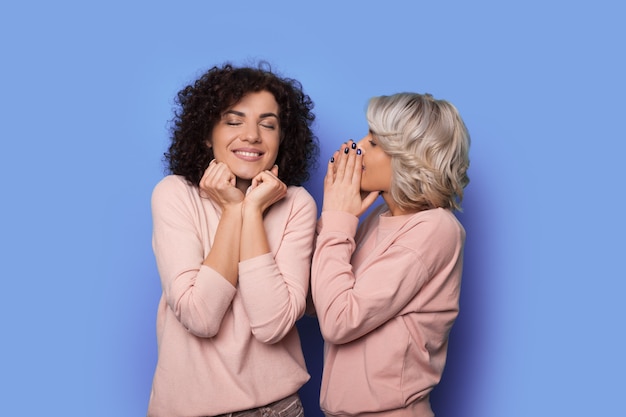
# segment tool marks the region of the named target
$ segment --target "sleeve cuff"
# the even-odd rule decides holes
[[[318,225],[318,232],[319,234],[331,232],[339,232],[347,234],[351,236],[355,236],[357,230],[359,219],[358,217],[343,211],[336,211],[328,210],[322,212],[320,218]]]
[[[245,274],[251,273],[257,271],[255,270],[261,269],[274,264],[274,258],[272,252],[264,254],[239,262],[239,273],[240,277]]]

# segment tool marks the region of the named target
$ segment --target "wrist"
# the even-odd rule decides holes
[[[254,203],[244,201],[242,204],[242,215],[245,217],[262,217],[264,211],[265,211],[264,207]]]
[[[241,216],[243,212],[243,204],[242,202],[238,202],[236,203],[232,203],[224,204],[222,207],[222,215],[224,215],[235,214]]]

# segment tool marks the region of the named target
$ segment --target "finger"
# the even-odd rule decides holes
[[[361,202],[361,206],[360,210],[357,214],[357,216],[361,216],[376,200],[380,193],[378,191],[374,191],[369,193],[363,198]]]
[[[357,158],[355,147],[356,149],[356,144],[352,140],[349,146],[349,151],[347,155],[346,168],[346,180],[349,179],[351,184],[356,184],[360,185],[360,172],[355,173],[355,168],[357,164],[356,161],[356,156]]]
[[[333,154],[328,163],[326,175],[324,181],[324,187],[331,186],[335,183],[339,158],[341,154],[339,150],[336,150]]]
[[[229,168],[227,164],[220,162],[216,161],[213,167],[215,184],[222,186],[225,183],[234,186],[236,185],[236,177]]]
[[[269,180],[273,178],[274,177],[271,171],[270,170],[266,170],[258,173],[253,179],[254,180],[259,184]]]
[[[329,160],[327,164],[327,171],[324,179],[324,183],[327,184],[331,184],[334,182],[335,172],[335,156],[334,156],[329,159]]]
[[[230,170],[226,164],[218,162],[214,163],[209,165],[206,174],[205,184],[212,186],[212,187],[223,188],[226,183],[229,186],[236,186],[236,177]]]
[[[338,164],[338,161],[341,154],[339,150],[338,150],[333,153],[333,154],[330,160],[329,161],[328,169],[327,170],[327,174],[332,182],[336,181],[336,176]]]
[[[365,209],[372,205],[381,193],[377,191],[372,191],[362,200],[364,209]]]
[[[234,187],[236,187],[236,177],[229,169],[228,172],[229,177],[227,180],[230,185]]]
[[[209,180],[209,179],[212,175],[212,172],[214,168],[214,161],[213,159],[205,169],[202,176],[201,180],[201,184],[208,184]]]
[[[354,165],[352,167],[352,183],[360,186],[361,180],[363,163],[362,161],[363,157],[360,149],[355,150],[357,151],[352,152],[353,156]]]
[[[346,166],[349,152],[350,148],[347,144],[343,144],[338,152],[338,155],[335,161],[335,178],[337,181],[341,181],[344,179],[346,172]]]
[[[274,165],[270,171],[274,176],[278,177],[278,165]]]
[[[254,188],[262,184],[265,184],[269,186],[275,186],[281,182],[275,174],[276,169],[272,168],[271,170],[267,170],[259,172],[253,179],[252,184],[253,188]]]

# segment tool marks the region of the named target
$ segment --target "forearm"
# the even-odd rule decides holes
[[[263,219],[263,213],[261,209],[251,204],[244,204],[242,212],[241,240],[239,250],[239,261],[245,261],[270,252],[270,249]]]
[[[356,266],[351,265],[352,243],[339,233],[323,233],[318,237],[316,252],[313,259],[312,274],[312,292],[321,331],[326,341],[335,344],[348,343],[374,330],[395,316],[411,302],[428,276],[428,272],[414,251],[401,245],[393,245],[383,250],[370,252],[375,257]],[[355,269],[358,273],[358,280],[354,273]]]
[[[311,292],[321,332],[325,340],[335,343],[344,343],[344,337],[358,325],[353,320],[351,297],[355,279],[350,263],[350,259],[354,246],[354,241],[346,236],[329,239],[323,235],[318,237],[316,247],[312,262],[311,285]]]
[[[198,270],[191,270],[177,276],[173,279],[168,280],[169,288],[164,289],[164,295],[168,304],[178,320],[189,332],[199,337],[213,337],[218,333],[223,319],[236,293],[236,289],[219,274],[209,267],[202,267]]]
[[[201,265],[212,245],[211,228],[204,221],[212,222],[216,228],[219,224],[217,213],[207,211],[202,215],[202,202],[181,178],[168,176],[156,186],[152,198],[153,236],[153,248],[161,281],[164,299],[179,321],[188,331],[200,337],[212,337],[218,332],[223,317],[229,307],[237,291],[214,267]]]
[[[263,222],[265,232],[264,236],[271,245],[265,250],[259,246],[248,254],[261,253],[244,260],[243,255],[239,266],[240,274],[239,290],[249,317],[252,331],[256,338],[264,343],[274,343],[280,340],[290,331],[297,320],[303,315],[309,283],[310,265],[315,223],[317,212],[314,200],[302,189],[294,206],[289,203],[273,207],[278,212],[269,212]],[[289,215],[289,219],[284,224],[283,215]],[[248,240],[248,236],[244,232],[243,236]]]
[[[269,253],[240,263],[240,285],[239,290],[250,321],[251,330],[256,339],[264,343],[274,343],[279,341],[291,330],[298,318],[302,316],[305,305],[305,282],[308,277],[307,271],[302,270],[301,276],[284,275],[275,261],[273,254]]]
[[[225,207],[222,213],[210,251],[204,260],[203,264],[210,267],[220,274],[230,283],[235,287],[237,286],[238,276],[238,267],[240,252],[240,245],[242,233],[242,213],[241,204],[235,204]]]
[[[293,301],[281,273],[274,260],[274,256],[271,252],[265,227],[262,212],[249,205],[243,209],[242,236],[240,247],[240,265],[241,281],[240,290],[250,319],[252,332],[258,340],[264,343],[273,343],[283,338],[287,329],[291,328],[295,320],[291,321]]]

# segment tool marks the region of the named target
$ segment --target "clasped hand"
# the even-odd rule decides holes
[[[270,170],[262,171],[253,178],[250,186],[245,195],[237,186],[237,178],[225,163],[217,162],[213,159],[207,168],[199,184],[201,197],[209,197],[218,203],[222,209],[228,206],[244,203],[246,207],[257,209],[263,212],[273,204],[286,196],[287,186],[278,177],[278,166],[276,165]]]
[[[364,156],[356,150],[356,145],[351,139],[347,144],[343,144],[340,150],[336,151],[328,164],[327,171],[324,181],[324,194],[322,211],[327,210],[344,211],[352,214],[358,217],[364,213],[374,202],[379,195],[379,191],[365,192],[361,191],[362,160]]]

